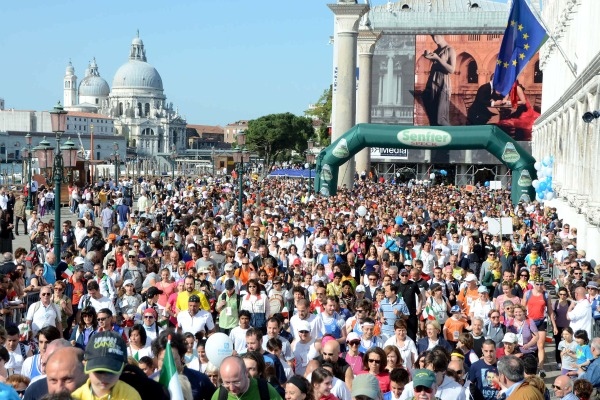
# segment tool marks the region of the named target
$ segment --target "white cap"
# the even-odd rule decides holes
[[[488,293],[488,290],[486,286],[481,285],[478,289],[478,293]]]
[[[81,265],[85,263],[85,259],[82,257],[75,257],[74,260],[74,265]]]
[[[296,330],[299,331],[311,331],[311,329],[309,321],[305,320],[300,320],[297,324],[296,326]]]
[[[473,274],[467,274],[467,275],[464,280],[466,282],[477,281],[477,277]]]
[[[359,335],[355,332],[351,332],[347,335],[346,340],[346,342],[352,342],[350,341],[360,340],[360,339]]]
[[[364,293],[365,292],[365,288],[364,285],[360,284],[362,285],[357,285],[357,288],[356,286],[355,292],[360,292]]]

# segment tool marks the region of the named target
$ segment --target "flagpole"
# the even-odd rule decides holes
[[[533,11],[541,25],[542,25],[548,34],[548,36],[552,41],[557,48],[559,52],[562,56],[573,75],[576,79],[577,75],[575,68],[568,58],[562,48],[556,40],[553,35],[551,35],[549,30],[542,17],[538,11],[537,8],[530,4],[529,3],[529,8]]]

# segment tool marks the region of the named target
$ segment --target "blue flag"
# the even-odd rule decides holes
[[[493,82],[493,88],[504,96],[508,94],[513,84],[521,72],[537,52],[548,37],[547,33],[543,26],[537,20],[525,0],[513,0],[513,2],[507,26],[504,35],[497,60]]]

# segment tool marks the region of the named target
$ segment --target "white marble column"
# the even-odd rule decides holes
[[[369,9],[368,4],[357,4],[353,2],[338,0],[338,4],[329,4],[328,6],[335,15],[336,27],[335,37],[334,58],[337,62],[337,88],[334,94],[335,109],[331,111],[333,123],[331,141],[335,141],[355,125],[356,99],[356,81],[357,41],[359,20]],[[338,186],[352,188],[355,171],[354,159],[350,158],[339,170],[338,179]]]
[[[371,123],[371,108],[372,66],[373,56],[375,45],[382,32],[375,32],[371,30],[363,30],[361,29],[358,34],[358,56],[359,74],[356,115],[356,123]],[[365,148],[355,155],[356,170],[360,172],[364,170],[368,172],[370,169],[370,148]]]

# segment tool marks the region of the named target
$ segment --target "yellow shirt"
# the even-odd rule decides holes
[[[98,397],[92,394],[90,380],[88,379],[86,383],[77,389],[72,393],[71,398],[78,400],[141,400],[141,397],[137,391],[130,385],[122,381],[118,381],[112,389],[110,393],[102,397]]]
[[[177,297],[176,307],[179,311],[188,309],[188,300],[191,295],[195,295],[199,296],[201,309],[203,309],[210,312],[210,305],[204,293],[196,290],[192,291],[194,292],[189,293],[186,291],[180,292]]]

